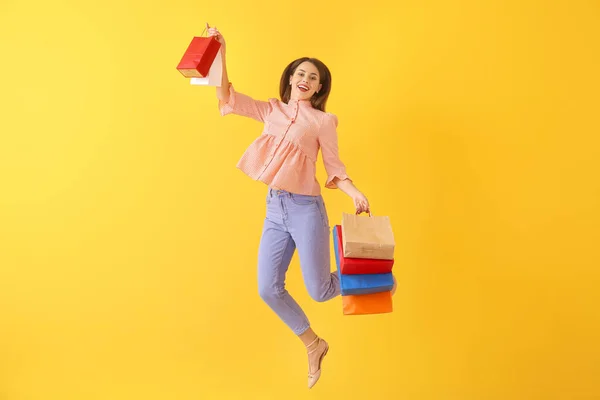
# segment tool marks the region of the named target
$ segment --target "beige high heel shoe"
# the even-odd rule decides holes
[[[312,350],[308,352],[309,355],[317,351],[322,350],[321,356],[319,357],[318,368],[316,372],[311,374],[309,370],[308,377],[308,389],[312,388],[318,381],[321,375],[321,364],[325,356],[328,352],[329,348],[328,343],[324,340],[318,337],[306,347],[308,348],[316,342],[318,342],[316,347]],[[322,343],[325,346],[321,346]]]

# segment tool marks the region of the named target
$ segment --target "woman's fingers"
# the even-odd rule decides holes
[[[210,36],[218,36],[219,34],[219,32],[216,26],[214,27],[209,27],[211,26],[207,23],[206,22],[206,27],[207,31]]]
[[[369,204],[361,201],[356,204],[356,209],[359,214],[365,212],[369,212]]]

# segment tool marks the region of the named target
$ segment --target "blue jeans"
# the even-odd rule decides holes
[[[268,305],[297,336],[307,330],[310,326],[308,319],[301,308],[285,289],[285,276],[294,253],[297,248],[304,282],[311,297],[320,302],[329,300],[340,294],[340,286],[338,274],[330,271],[330,249],[329,245],[330,231],[328,217],[322,196],[299,195],[280,190],[269,189],[266,201],[267,205],[266,216],[259,248],[258,261],[258,286],[260,296]]]

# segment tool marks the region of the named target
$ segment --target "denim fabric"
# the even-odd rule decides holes
[[[258,286],[260,296],[268,305],[295,334],[301,334],[311,326],[308,319],[301,308],[285,289],[285,277],[293,254],[297,250],[301,267],[303,279],[309,294],[315,300],[320,302],[329,300],[340,294],[340,285],[338,273],[330,271],[330,230],[328,217],[322,196],[300,195],[281,190],[269,189],[266,200],[266,216],[259,248],[258,261]]]

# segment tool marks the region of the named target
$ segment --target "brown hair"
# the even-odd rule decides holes
[[[325,112],[325,106],[331,90],[331,83],[332,81],[331,74],[327,66],[322,62],[316,58],[302,57],[291,62],[285,69],[281,77],[280,84],[280,96],[282,101],[287,104],[289,102],[291,93],[291,86],[289,83],[289,78],[293,75],[300,64],[307,61],[313,64],[319,70],[321,88],[318,93],[315,93],[310,100],[313,107],[322,111]]]

